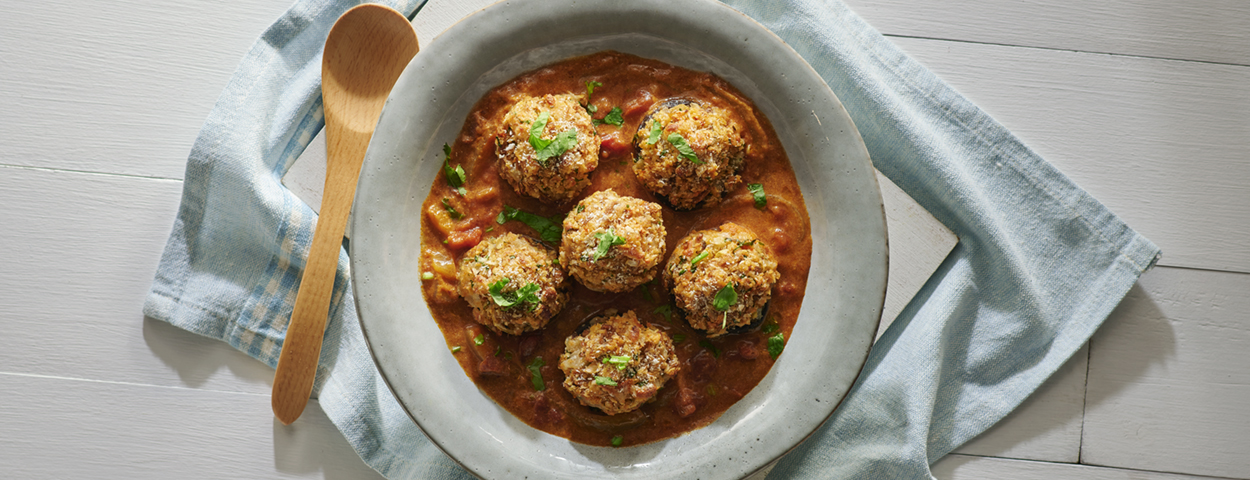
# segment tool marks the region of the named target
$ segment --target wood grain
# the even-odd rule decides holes
[[[899,45],[1014,132],[1041,155],[1133,227],[1163,249],[1162,265],[1250,272],[1250,188],[1250,162],[1246,161],[1250,146],[1250,67],[1232,66],[911,39],[895,39]]]
[[[207,339],[154,320],[143,320],[142,306],[173,223],[182,188],[179,181],[10,167],[0,167],[0,244],[7,252],[0,265],[0,372],[34,374],[169,386],[187,386],[214,390],[268,393],[273,370],[219,341]]]
[[[935,463],[931,468],[934,477],[939,480],[976,480],[999,479],[1022,480],[1214,480],[1217,477],[1196,476],[1137,470],[1108,468],[1069,464],[1031,461],[963,455],[950,455]]]
[[[0,164],[173,178],[182,178],[187,155],[200,127],[241,58],[266,28],[290,5],[290,0],[241,0],[224,9],[219,2],[144,1],[94,2],[54,0],[8,8],[0,18],[0,112],[8,112],[0,136]]]
[[[880,31],[888,35],[935,38],[966,42],[1021,46],[1246,65],[1250,64],[1250,12],[1241,0],[1193,0],[1181,2],[1165,0],[1115,0],[1096,2],[1077,0],[1040,1],[1036,0],[997,1],[993,0],[961,0],[938,2],[907,0],[847,0],[847,4]]]
[[[296,426],[282,426],[273,419],[266,396],[258,395],[8,374],[0,374],[0,432],[0,470],[5,478],[28,479],[101,478],[162,479],[279,479],[324,478],[381,479],[380,475],[365,465],[319,408],[309,408],[302,421]]]
[[[1250,364],[1250,275],[1167,268],[1158,268],[1146,274],[1091,340],[1088,394],[1081,457],[1084,463],[1119,467],[1240,478],[1250,476]]]

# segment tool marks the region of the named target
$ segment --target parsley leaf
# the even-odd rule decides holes
[[[625,370],[628,364],[631,360],[631,356],[621,355],[611,355],[604,358],[602,363],[609,364],[616,366],[618,370],[622,371]]]
[[[764,325],[761,329],[762,333],[769,334],[779,331],[780,327],[776,322],[772,323],[768,323]]]
[[[625,244],[625,239],[615,234],[611,227],[607,231],[594,233],[593,236],[599,240],[593,259],[595,261],[597,261],[607,254],[611,247]]]
[[[532,310],[537,309],[542,300],[536,294],[541,288],[537,283],[528,283],[517,290],[509,291],[504,291],[504,287],[510,283],[510,278],[503,278],[489,286],[489,293],[493,301],[501,307],[508,308],[524,303],[529,304]]]
[[[614,107],[599,123],[605,123],[617,126],[622,126],[624,121],[622,111],[619,107]]]
[[[733,283],[729,283],[717,293],[713,300],[713,305],[716,310],[721,311],[726,311],[731,306],[737,303],[738,297]]]
[[[443,198],[442,201],[444,208],[448,213],[452,219],[458,220],[463,218],[465,214],[458,212],[455,208],[451,206],[447,198]]]
[[[768,338],[768,350],[771,357],[775,359],[781,354],[785,346],[784,334],[779,331],[776,335]]]
[[[647,142],[648,145],[654,145],[660,140],[663,128],[663,124],[661,122],[653,120],[649,132]]]
[[[766,206],[767,202],[767,197],[762,184],[754,183],[752,184],[748,184],[748,189],[753,196],[755,208],[762,208]]]
[[[464,196],[467,192],[463,185],[467,182],[467,176],[462,168],[458,163],[454,168],[450,165],[451,149],[448,144],[444,144],[443,149],[445,156],[443,170],[447,183],[461,195]]]
[[[534,148],[536,155],[536,160],[542,163],[549,159],[560,155],[577,145],[577,131],[572,129],[560,133],[553,139],[542,139],[541,135],[550,119],[550,112],[544,111],[532,123],[530,129],[529,143]]]
[[[662,305],[653,309],[653,313],[658,313],[664,316],[665,320],[671,322],[672,320],[672,307],[668,305]]]
[[[615,386],[619,384],[610,378],[601,376],[595,376],[594,383],[598,385]]]
[[[545,383],[541,374],[540,368],[546,364],[541,357],[535,357],[535,358],[527,367],[527,368],[531,374],[531,381],[533,388],[537,391],[541,391],[545,390]]]
[[[704,348],[708,350],[712,353],[714,358],[718,358],[720,354],[720,350],[708,340],[703,340],[699,342],[699,346]]]
[[[505,205],[502,211],[496,219],[497,224],[503,224],[510,220],[514,220],[519,221],[529,226],[535,230],[543,241],[554,244],[560,241],[562,234],[562,226],[560,222],[537,215],[519,210],[515,208]]]
[[[699,160],[693,149],[684,137],[677,133],[673,133],[667,137],[667,141],[675,147],[681,156],[689,160],[699,166],[705,162]]]
[[[611,440],[611,445],[615,447],[618,447],[622,445],[623,441],[623,437],[620,435],[615,435]]]
[[[601,82],[591,80],[586,82],[587,94],[588,99],[592,95],[595,88],[603,86]]]

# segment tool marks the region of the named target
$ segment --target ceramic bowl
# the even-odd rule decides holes
[[[796,446],[829,418],[861,371],[879,319],[886,287],[887,253],[884,211],[867,150],[846,110],[821,78],[784,42],[753,20],[718,2],[698,0],[633,0],[625,2],[547,0],[498,3],[464,19],[424,46],[400,78],[386,105],[364,163],[352,217],[351,266],[359,317],[376,364],[401,405],[435,444],[475,475],[487,478],[576,479],[607,476],[631,479],[691,478],[743,478],[761,469]],[[603,448],[574,443],[528,427],[481,393],[452,356],[421,295],[419,259],[422,203],[442,165],[441,145],[452,142],[475,101],[488,90],[526,71],[570,57],[611,49],[720,75],[748,96],[769,116],[792,162],[810,213],[813,244],[812,264],[801,314],[783,354],[758,386],[709,426],[668,440],[627,448]]]

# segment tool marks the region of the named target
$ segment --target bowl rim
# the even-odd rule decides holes
[[[803,122],[805,133],[837,134],[839,142],[849,142],[840,154],[859,157],[836,162],[838,167],[852,166],[842,174],[861,177],[857,187],[872,190],[858,195],[870,211],[864,226],[879,242],[879,248],[868,252],[869,260],[857,264],[855,281],[868,285],[855,291],[863,297],[854,309],[861,314],[854,329],[853,354],[847,365],[838,365],[839,370],[854,370],[839,376],[839,387],[830,390],[838,397],[831,403],[829,397],[816,413],[805,419],[799,432],[786,432],[784,445],[759,445],[760,455],[743,454],[747,459],[716,464],[716,459],[697,459],[688,465],[678,462],[669,468],[649,466],[662,463],[662,458],[675,452],[659,450],[644,462],[649,468],[632,468],[631,457],[618,452],[645,448],[652,444],[621,449],[572,445],[574,450],[600,462],[602,472],[627,477],[642,478],[689,473],[691,468],[714,477],[738,478],[747,476],[767,466],[809,437],[832,415],[860,374],[876,331],[884,299],[888,260],[884,214],[879,191],[866,148],[845,108],[816,72],[784,42],[754,20],[718,2],[703,0],[639,0],[623,5],[591,4],[574,0],[558,0],[544,2],[502,1],[462,19],[433,41],[414,58],[396,85],[379,122],[378,131],[370,145],[353,209],[351,228],[353,241],[349,243],[352,287],[362,330],[372,357],[387,386],[407,414],[437,447],[472,474],[483,477],[531,474],[551,476],[550,465],[527,462],[484,463],[479,455],[467,455],[451,434],[432,425],[427,413],[412,401],[412,392],[402,387],[407,374],[395,371],[390,359],[394,348],[387,343],[395,339],[388,328],[379,327],[395,315],[376,314],[369,298],[397,294],[369,280],[370,269],[378,266],[372,230],[379,227],[368,210],[386,197],[375,188],[387,175],[386,162],[394,163],[400,157],[391,153],[399,146],[390,143],[396,134],[413,130],[432,133],[422,140],[411,140],[427,145],[415,158],[416,163],[429,167],[431,146],[439,143],[434,139],[457,135],[464,118],[451,115],[454,106],[467,102],[471,106],[479,96],[472,93],[473,85],[485,85],[490,88],[511,78],[520,66],[536,67],[546,63],[533,63],[544,58],[561,58],[559,54],[584,50],[601,42],[618,45],[636,41],[651,41],[655,50],[673,49],[669,54],[678,55],[683,47],[711,57],[693,60],[705,65],[680,65],[688,68],[709,70],[724,69],[726,60],[706,52],[710,50],[722,52],[727,48],[750,52],[763,70],[787,64],[785,72],[797,78],[784,80],[810,91],[796,93],[801,103],[812,106],[811,114],[816,120]],[[630,14],[647,15],[647,19],[674,22],[692,27],[684,32],[591,30],[560,25],[559,21],[574,22],[617,17]],[[430,103],[449,106],[441,111],[435,106],[435,118],[416,119],[401,110],[410,109],[416,101],[403,95],[424,91],[428,78],[445,78],[443,86],[429,86],[434,97],[446,90],[466,89],[454,99],[436,99]],[[479,54],[482,45],[499,45],[498,39],[519,34],[522,38],[490,57],[503,59],[486,71],[464,72],[457,55]],[[752,95],[750,90],[759,90],[758,85],[742,85],[730,78],[726,78],[763,108],[778,131],[784,128],[770,110],[778,107]],[[732,407],[731,412],[777,379],[779,367],[788,357],[783,355],[756,388]],[[539,445],[543,444],[541,435],[568,442],[524,425],[496,405],[503,416],[498,419],[513,431],[532,430],[539,433]],[[433,177],[415,174],[417,204],[424,200]],[[809,283],[800,320],[818,315],[809,311],[808,300],[813,288],[809,272]],[[476,387],[450,355],[444,355],[464,382]],[[813,225],[813,271],[817,268],[816,226]],[[803,188],[804,198],[821,197],[824,193]],[[711,438],[724,440],[729,434],[729,428],[723,428]],[[798,150],[818,150],[819,139],[810,145],[801,145]],[[791,151],[793,140],[785,148],[794,165],[797,152]],[[737,80],[751,83],[756,77],[743,73]],[[435,327],[437,344],[446,346],[441,332]],[[690,436],[696,431],[657,443],[667,443]],[[736,420],[759,412],[737,412]],[[832,132],[826,123],[837,125],[841,132]],[[533,37],[539,35],[524,29],[534,29],[547,39]],[[803,341],[792,333],[790,342]],[[724,47],[725,43],[739,41],[739,45]],[[842,272],[842,284],[847,284],[847,274]],[[534,439],[534,435],[522,433],[520,437]],[[554,33],[561,40],[549,42]],[[477,393],[493,406],[494,401]],[[792,126],[792,119],[785,119],[786,126]],[[795,327],[796,333],[804,322],[799,322]],[[721,423],[719,419],[704,430]],[[810,92],[814,85],[821,91]],[[830,136],[822,143],[831,144]],[[417,300],[424,307],[424,298]],[[813,162],[826,158],[817,156]],[[488,60],[475,63],[493,63]]]

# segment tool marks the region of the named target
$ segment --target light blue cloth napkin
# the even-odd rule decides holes
[[[730,1],[725,2],[756,19],[783,38],[820,73],[850,111],[878,168],[957,234],[961,243],[874,347],[858,383],[831,420],[777,466],[769,478],[930,478],[928,465],[997,422],[1036,389],[1088,339],[1144,271],[1156,262],[1160,249],[1127,226],[984,113],[907,56],[837,0]],[[247,55],[206,122],[188,159],[182,204],[144,311],[146,315],[225,342],[272,366],[276,363],[317,215],[280,183],[280,178],[323,125],[319,92],[320,50],[332,22],[356,1],[300,0],[267,31]],[[376,370],[359,329],[343,251],[316,386],[320,405],[369,466],[391,479],[470,477],[428,441],[395,401]],[[417,12],[424,0],[384,1],[405,13]]]

